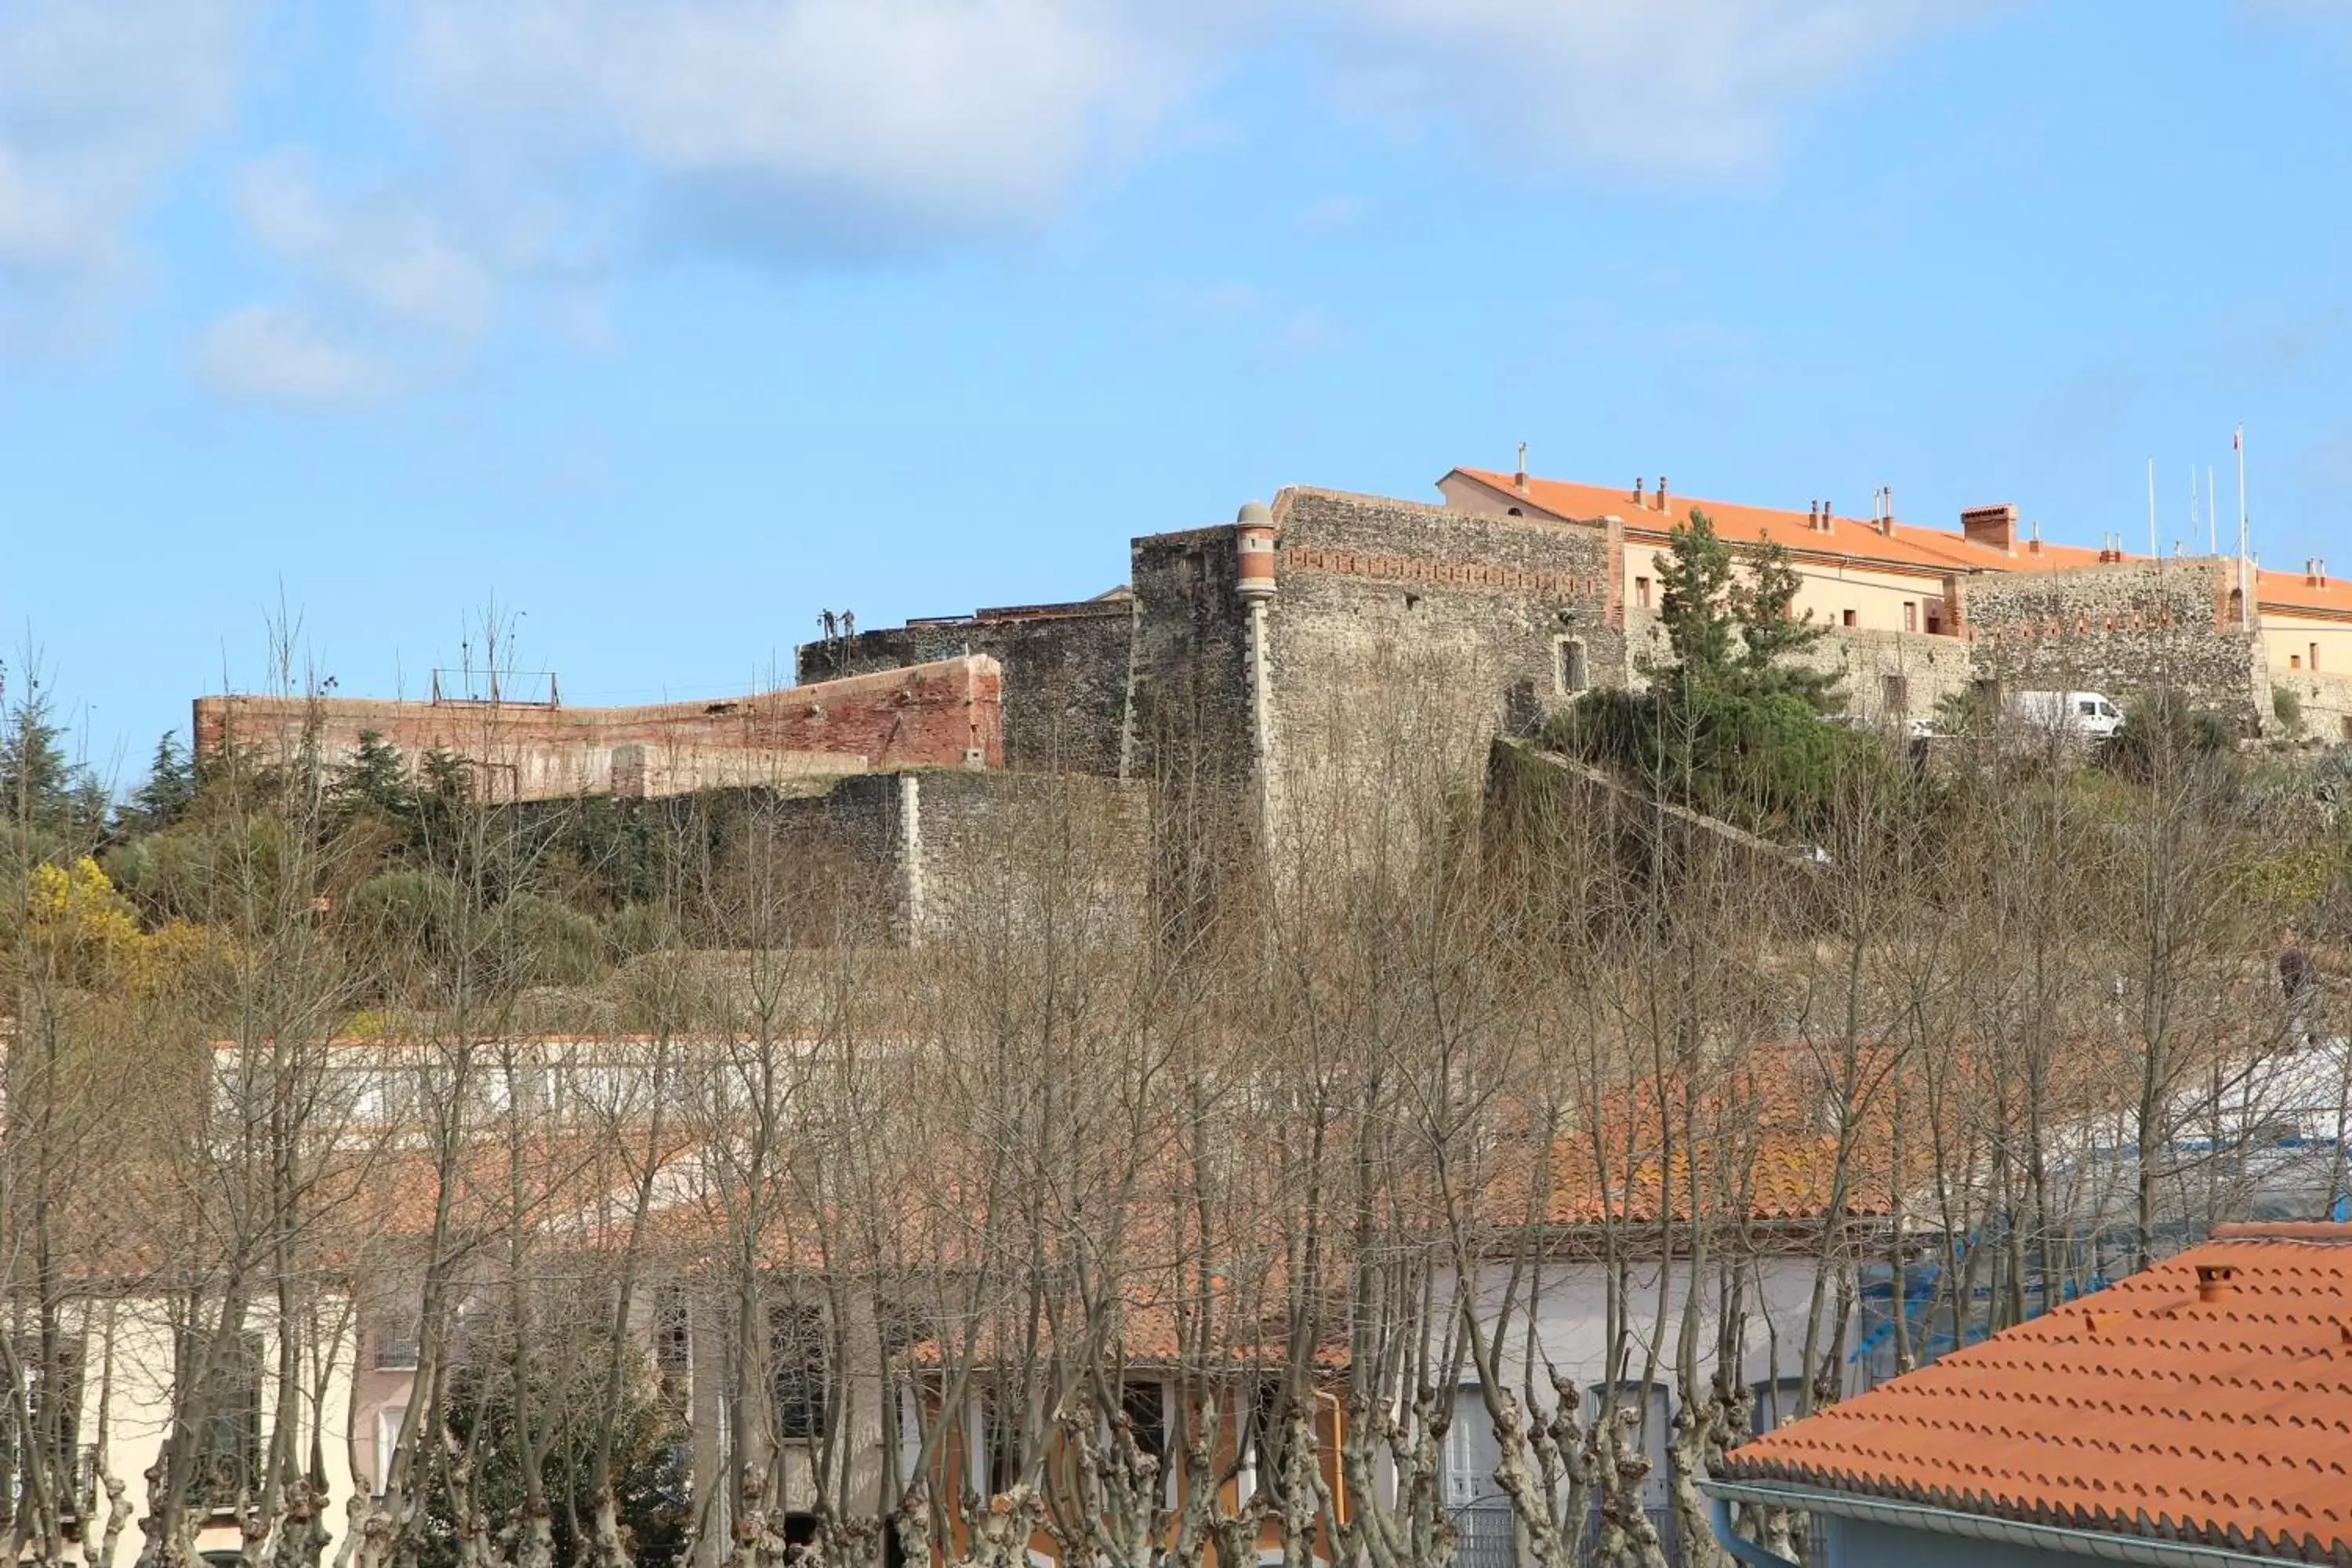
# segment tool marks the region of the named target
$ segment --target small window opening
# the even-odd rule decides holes
[[[1917,628],[1917,605],[1916,602],[1906,601],[1903,606],[1903,623],[1905,632],[1915,632]]]
[[[772,1309],[770,1351],[772,1407],[777,1436],[784,1440],[815,1440],[824,1437],[827,1408],[828,1362],[825,1323],[822,1308],[783,1302]]]
[[[1636,603],[1639,607],[1649,608],[1652,603],[1651,580],[1645,576],[1636,576],[1634,580]]]
[[[1163,1384],[1156,1382],[1129,1382],[1122,1387],[1122,1409],[1127,1418],[1132,1438],[1139,1450],[1165,1462],[1169,1452],[1170,1432]]]
[[[983,1408],[986,1479],[991,1497],[1000,1497],[1010,1491],[1022,1478],[1022,1425],[1015,1413],[1001,1407],[992,1394]]]
[[[2320,645],[2314,642],[2308,645],[2308,661],[2307,668],[2315,673],[2320,669]]]
[[[1579,639],[1562,638],[1555,642],[1555,679],[1557,690],[1563,694],[1573,694],[1584,691],[1589,684],[1585,645]]]
[[[2290,669],[2299,669],[2303,668],[2302,656],[2290,654]]]
[[[1855,627],[1858,624],[1858,612],[1850,608],[1843,611],[1842,619],[1843,626],[1849,628]]]
[[[1418,611],[1423,602],[1422,596],[1415,594],[1408,593],[1403,595],[1404,607],[1409,612]]]

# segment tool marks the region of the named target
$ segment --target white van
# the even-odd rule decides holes
[[[2103,694],[2088,691],[2023,691],[2013,694],[2011,710],[2021,721],[2038,729],[2061,731],[2087,740],[2111,739],[2122,727],[2125,715]]]

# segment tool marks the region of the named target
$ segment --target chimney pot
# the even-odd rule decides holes
[[[2197,1264],[2198,1298],[2200,1303],[2214,1303],[2230,1298],[2234,1292],[2234,1279],[2239,1270],[2235,1264]]]
[[[1668,491],[1666,477],[1662,474],[1659,479],[1656,495],[1657,510],[1664,513],[1668,509]]]
[[[1517,464],[1514,478],[1515,488],[1523,492],[1527,489],[1528,478],[1526,460],[1527,449],[1527,442],[1518,443]]]

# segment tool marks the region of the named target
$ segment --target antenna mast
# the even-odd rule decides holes
[[[2250,629],[2252,608],[2248,569],[2249,531],[2245,467],[2242,438],[2243,429],[2242,423],[2233,433],[2233,447],[2238,467],[2239,518],[2238,577],[2242,630]]]

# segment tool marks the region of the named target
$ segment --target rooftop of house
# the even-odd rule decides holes
[[[1623,521],[1631,537],[1661,539],[1693,509],[1706,511],[1725,539],[1742,543],[1759,536],[1797,552],[1929,572],[2049,570],[2151,559],[2120,550],[2111,552],[2039,540],[2023,524],[2014,527],[2012,545],[2005,550],[1958,529],[1935,528],[1896,520],[1844,515],[1824,502],[1804,511],[1662,493],[1663,480],[1633,489],[1463,468],[1447,475],[1470,479],[1499,500],[1550,516],[1581,521],[1613,515]],[[2256,589],[2257,602],[2269,607],[2352,614],[2352,583],[2330,577],[2315,563],[2303,571],[2261,570]]]
[[[2277,1223],[2218,1226],[2208,1243],[1733,1451],[1716,1473],[1722,1481],[1772,1483],[2012,1521],[2254,1552],[2292,1560],[2338,1563],[2352,1557],[2352,1225]]]

